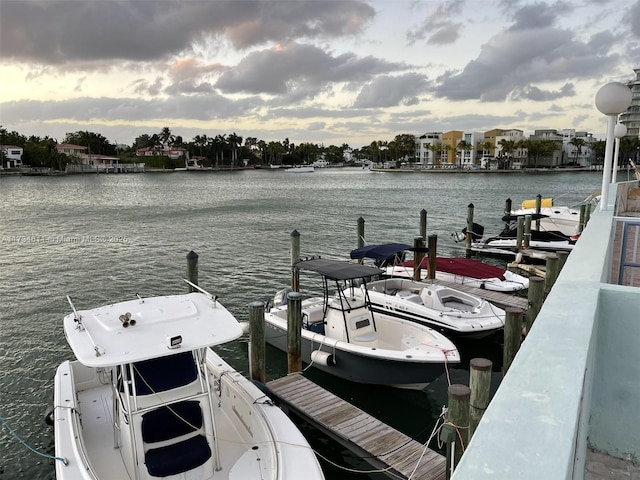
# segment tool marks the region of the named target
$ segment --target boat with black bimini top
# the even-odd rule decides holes
[[[460,355],[455,345],[441,333],[425,325],[384,313],[373,311],[368,294],[367,283],[370,278],[382,274],[383,270],[370,266],[350,263],[340,260],[315,258],[298,262],[293,267],[299,271],[310,271],[322,275],[323,296],[308,298],[301,301],[302,326],[301,336],[303,361],[321,370],[338,377],[360,383],[397,386],[403,388],[422,389],[445,372],[446,364],[460,363]],[[288,307],[287,296],[288,288],[275,295],[273,306],[265,314],[265,337],[267,342],[283,351],[287,351]]]
[[[65,337],[77,359],[62,362],[56,371],[52,420],[55,431],[56,480],[150,480],[160,478],[187,480],[244,480],[248,479],[297,480],[301,478],[319,480],[325,477],[307,441],[287,416],[264,395],[263,391],[235,370],[209,347],[235,340],[243,334],[240,324],[215,297],[192,284],[199,291],[187,294],[134,299],[86,310],[77,310],[67,296],[73,312],[63,318]]]

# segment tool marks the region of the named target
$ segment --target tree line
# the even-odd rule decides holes
[[[139,135],[131,146],[117,145],[99,133],[83,131],[67,133],[62,142],[87,147],[87,153],[114,156],[124,163],[137,163],[141,159],[135,155],[140,148],[158,148],[160,152],[166,148],[181,148],[188,152],[190,157],[201,157],[203,166],[226,167],[235,167],[245,163],[251,166],[309,164],[322,157],[331,164],[345,163],[344,153],[349,151],[354,161],[389,162],[416,162],[416,136],[411,134],[399,134],[389,141],[383,139],[353,150],[348,144],[326,146],[308,142],[295,144],[286,138],[282,141],[267,141],[249,136],[244,138],[235,132],[210,136],[205,134],[197,135],[190,141],[185,141],[181,135],[174,135],[170,127],[163,127],[159,133]],[[23,147],[23,164],[38,167],[44,166],[62,170],[65,164],[74,160],[56,151],[57,140],[50,137],[26,136],[14,131],[10,132],[0,125],[0,144]],[[497,168],[510,168],[514,151],[525,149],[527,153],[526,166],[536,167],[541,159],[547,158],[562,147],[558,141],[543,139],[523,139],[518,141],[502,139],[499,143],[501,148]],[[452,153],[454,159],[458,152],[473,151],[474,145],[462,140],[455,146],[439,143],[429,144],[428,149],[433,152],[435,165],[440,163]],[[572,138],[569,143],[574,146],[576,164],[584,148],[590,147],[594,155],[593,163],[601,163],[604,156],[605,141],[595,141],[588,145],[583,138]],[[619,154],[621,159],[636,158],[640,153],[639,138],[623,137],[620,141]],[[161,158],[145,157],[144,162],[152,166],[174,167],[182,166],[183,160],[175,160],[172,166],[169,158],[160,156]],[[494,152],[496,146],[488,140],[475,147],[480,151]],[[567,163],[573,163],[570,157]]]

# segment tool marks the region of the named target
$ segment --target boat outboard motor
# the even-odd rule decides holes
[[[286,305],[288,300],[288,294],[292,291],[291,288],[287,287],[275,293],[273,300],[273,308],[278,307],[284,305]]]

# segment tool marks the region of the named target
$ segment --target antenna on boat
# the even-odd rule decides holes
[[[82,323],[82,319],[80,315],[78,313],[69,295],[66,296],[66,297],[74,313],[74,321],[78,324],[78,328],[83,329],[84,327]]]
[[[82,317],[78,313],[72,301],[71,300],[69,295],[67,295],[67,299],[74,313],[74,320],[78,325],[78,329],[81,331],[85,331],[92,345],[93,345],[96,356],[97,357],[101,356],[102,354],[100,351],[101,349],[94,341],[89,332],[86,328],[82,322]],[[101,350],[104,354],[104,349]]]
[[[217,302],[218,297],[216,296],[211,294],[197,285],[186,279],[182,279],[193,288],[199,291],[204,294],[211,300],[215,303]]]

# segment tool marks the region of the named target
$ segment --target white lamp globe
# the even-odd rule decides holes
[[[615,125],[614,134],[615,138],[619,139],[625,136],[627,132],[627,127],[622,124],[618,123]]]
[[[630,89],[625,84],[618,82],[611,82],[601,87],[598,91],[595,98],[595,104],[599,111],[605,115],[617,115],[625,111],[630,106],[632,99],[632,94]]]

